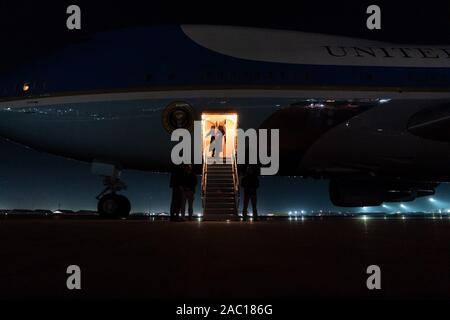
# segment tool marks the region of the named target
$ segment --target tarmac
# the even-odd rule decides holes
[[[102,220],[96,217],[2,217],[0,223],[0,300],[69,299],[88,300],[199,300],[218,301],[242,299],[282,300],[287,299],[450,299],[450,218],[446,217],[436,219],[330,218],[289,220],[283,219],[253,222],[231,221],[211,221],[169,222],[163,219]],[[78,265],[81,270],[81,290],[69,290],[66,286],[68,265]],[[368,265],[378,265],[381,270],[381,290],[369,290],[366,285]]]

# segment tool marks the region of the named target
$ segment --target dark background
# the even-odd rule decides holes
[[[70,43],[82,41],[97,32],[129,27],[190,23],[195,24],[212,24],[248,26],[285,29],[342,35],[402,43],[439,44],[450,44],[450,2],[372,1],[257,1],[211,1],[207,2],[153,1],[138,2],[130,1],[56,1],[52,2],[36,1],[1,1],[0,6],[0,72],[12,71],[19,66],[32,62]],[[0,140],[0,208],[50,208],[93,209],[96,204],[95,196],[102,188],[100,179],[90,173],[89,165],[34,151]],[[260,203],[263,211],[327,209],[332,207],[328,199],[327,182],[292,178],[262,178]],[[130,187],[126,193],[133,203],[133,211],[153,210],[152,211],[167,210],[168,198],[168,175],[129,171],[122,175]],[[66,7],[74,3],[81,7],[82,31],[69,31],[66,27]],[[366,29],[366,7],[371,4],[380,5],[382,12],[382,30],[371,30]],[[438,189],[438,207],[448,207],[447,199],[450,189],[445,185]],[[430,203],[424,199],[408,204],[408,210],[430,209]]]

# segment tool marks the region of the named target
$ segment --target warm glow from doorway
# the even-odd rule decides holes
[[[225,132],[224,146],[222,155],[227,157],[231,155],[236,149],[236,135],[238,116],[236,113],[203,113],[201,117],[202,121],[203,150],[204,153],[209,151],[210,140],[210,136],[208,136],[212,126],[216,125],[225,127]]]

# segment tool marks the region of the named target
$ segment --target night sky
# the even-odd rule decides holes
[[[212,1],[194,4],[191,0],[181,3],[177,1],[146,1],[142,3],[130,1],[113,2],[83,1],[58,1],[54,3],[39,1],[1,1],[0,6],[0,72],[5,72],[43,57],[68,44],[79,41],[97,32],[133,26],[146,26],[188,23],[205,24],[237,25],[286,29],[342,35],[403,43],[438,44],[450,44],[450,2],[426,2],[427,6],[409,1],[391,3],[376,1],[298,1],[259,2],[244,6],[242,1]],[[103,189],[100,178],[90,173],[90,165],[35,151],[4,141],[0,141],[0,208],[94,209],[96,205],[95,196]],[[270,177],[261,179],[259,203],[262,212],[275,211],[326,209],[333,208],[328,199],[327,182],[283,177]],[[134,171],[124,171],[122,176],[129,187],[125,193],[130,199],[133,206],[132,211],[167,211],[169,200],[168,175]],[[382,30],[370,31],[365,28],[366,15],[365,10],[369,4],[379,4],[382,10]],[[82,31],[68,31],[65,25],[67,16],[65,12],[69,4],[78,4],[82,11]],[[439,207],[450,207],[450,186],[444,185],[439,188],[435,198],[439,200]],[[430,201],[421,199],[407,204],[411,210],[432,209]],[[196,211],[200,211],[200,204],[198,200]]]

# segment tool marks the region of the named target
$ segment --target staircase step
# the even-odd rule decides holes
[[[213,166],[231,166],[234,164],[231,162],[226,162],[226,161],[225,159],[223,163],[219,162],[207,162],[207,164],[206,164],[208,167]]]
[[[227,181],[231,181],[229,180],[233,181],[233,177],[229,176],[208,176],[207,179],[207,181],[211,180],[212,181],[221,181],[219,180]]]
[[[221,184],[207,183],[206,186],[206,192],[214,190],[215,193],[217,190],[230,189],[233,191],[234,191],[234,187],[233,183]]]
[[[234,202],[235,201],[235,197],[210,197],[205,201],[208,202],[219,202],[230,201]]]
[[[212,181],[207,181],[207,185],[208,187],[215,186],[234,186],[234,183],[227,181],[220,181],[210,180]]]
[[[235,195],[233,190],[212,190],[204,194],[208,197],[234,197]]]
[[[205,210],[216,210],[216,211],[221,209],[228,210],[228,211],[231,210],[236,209],[236,207],[232,205],[221,206],[217,205],[211,205],[213,206],[206,205],[205,208]]]
[[[219,203],[206,203],[205,206],[206,209],[213,208],[235,208],[236,206],[237,205],[233,202],[227,203],[221,203],[217,202]]]
[[[211,176],[218,177],[233,177],[233,173],[226,171],[227,172],[223,171],[214,172],[208,171],[208,177],[213,177]]]
[[[233,209],[222,209],[218,208],[220,209],[211,209],[207,210],[205,209],[204,213],[205,215],[222,214],[229,214],[233,215],[237,214],[237,210]]]
[[[209,208],[204,210],[206,211],[204,212],[211,213],[235,213],[238,211],[234,208]]]
[[[216,190],[222,191],[220,190],[234,191],[234,185],[232,184],[218,184],[210,183],[212,184],[207,184],[207,191],[218,191]]]
[[[236,205],[236,203],[235,199],[215,199],[217,200],[206,199],[205,204],[206,208],[207,207],[210,205],[216,206],[221,204],[226,205],[228,206],[229,204],[234,205]]]
[[[215,189],[213,190],[208,190],[205,194],[205,196],[210,197],[234,197],[235,195],[234,190],[232,189],[224,190],[226,189]]]
[[[231,174],[232,174],[233,171],[231,167],[212,167],[214,168],[208,167],[207,170],[208,173],[212,173],[225,172]]]

